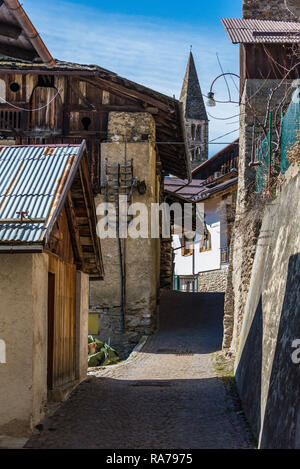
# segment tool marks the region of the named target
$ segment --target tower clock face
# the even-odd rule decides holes
[[[285,0],[285,4],[288,10],[289,9],[299,20],[300,18],[300,0]]]

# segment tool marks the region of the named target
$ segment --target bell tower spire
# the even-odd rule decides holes
[[[208,159],[208,118],[202,94],[196,69],[192,52],[190,51],[186,72],[184,79],[180,97],[180,100],[183,104],[185,121],[188,139],[188,143],[190,151],[192,170],[204,161]]]

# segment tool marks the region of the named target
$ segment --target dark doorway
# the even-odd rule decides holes
[[[55,287],[55,274],[51,273],[48,273],[48,349],[47,378],[47,385],[49,390],[53,389],[53,374],[54,352],[54,315]]]

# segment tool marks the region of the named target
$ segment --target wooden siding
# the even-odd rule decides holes
[[[65,207],[64,207],[53,229],[49,243],[48,249],[54,254],[67,263],[74,264],[74,254],[73,249],[72,240],[69,229],[67,216]]]
[[[87,143],[89,164],[93,190],[95,194],[100,193],[100,177],[101,157],[100,148],[101,142],[107,139],[107,130],[108,116],[111,111],[136,112],[148,112],[152,114],[156,122],[156,136],[158,142],[182,142],[184,138],[182,134],[182,124],[180,118],[179,105],[170,98],[159,95],[159,99],[152,97],[155,93],[147,89],[139,91],[134,89],[140,86],[128,81],[126,86],[116,82],[124,80],[111,74],[105,79],[99,76],[81,76],[66,72],[33,73],[24,71],[20,73],[12,71],[8,73],[0,71],[0,76],[5,84],[5,99],[13,105],[27,109],[37,108],[51,100],[59,92],[54,101],[45,109],[31,113],[21,111],[20,122],[17,128],[4,121],[0,128],[0,136],[16,138],[17,144],[35,144],[74,143],[85,139]],[[161,145],[157,144],[158,157],[161,161],[163,170],[181,177],[187,177],[187,159],[184,145]],[[7,111],[13,111],[9,105],[0,103],[0,110]],[[17,92],[10,89],[13,82],[19,84]]]
[[[48,362],[52,363],[52,382],[53,388],[64,385],[75,380],[75,369],[76,363],[75,350],[76,328],[76,313],[75,309],[76,287],[76,269],[75,265],[67,263],[49,253],[49,272],[55,276],[54,281],[54,303],[53,348],[53,358]]]
[[[33,109],[40,109],[37,111],[29,114],[29,130],[34,130],[38,133],[48,131],[52,131],[52,133],[62,133],[63,123],[63,111],[61,98],[57,89],[53,87],[45,87],[37,86],[33,92],[30,101],[30,107]]]
[[[299,75],[299,64],[297,67],[299,53],[299,49],[297,45],[283,44],[242,44],[240,47],[240,72],[241,82],[240,80],[241,94],[244,88],[244,83],[246,79],[296,79]],[[291,73],[287,72],[292,69]]]

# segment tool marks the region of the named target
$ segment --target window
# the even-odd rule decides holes
[[[54,87],[54,75],[50,76],[44,75],[38,75],[38,82],[37,86],[40,87]]]
[[[191,127],[191,136],[192,140],[195,140],[196,134],[196,128],[195,124],[192,124]]]
[[[9,109],[11,110],[2,110],[1,108],[0,113],[0,130],[20,130],[21,128],[21,113],[22,112]]]
[[[179,280],[179,287],[178,289],[182,292],[196,292],[198,291],[197,276],[192,276],[190,277],[180,277]]]
[[[81,122],[85,131],[88,131],[91,124],[91,119],[88,117],[83,117],[81,120]]]
[[[11,91],[16,93],[17,92],[20,90],[20,85],[18,83],[14,82],[12,84],[11,82],[10,89]]]
[[[200,242],[200,252],[204,252],[208,251],[212,249],[211,240],[211,233],[208,231],[209,232],[205,233],[203,238],[202,245]]]

